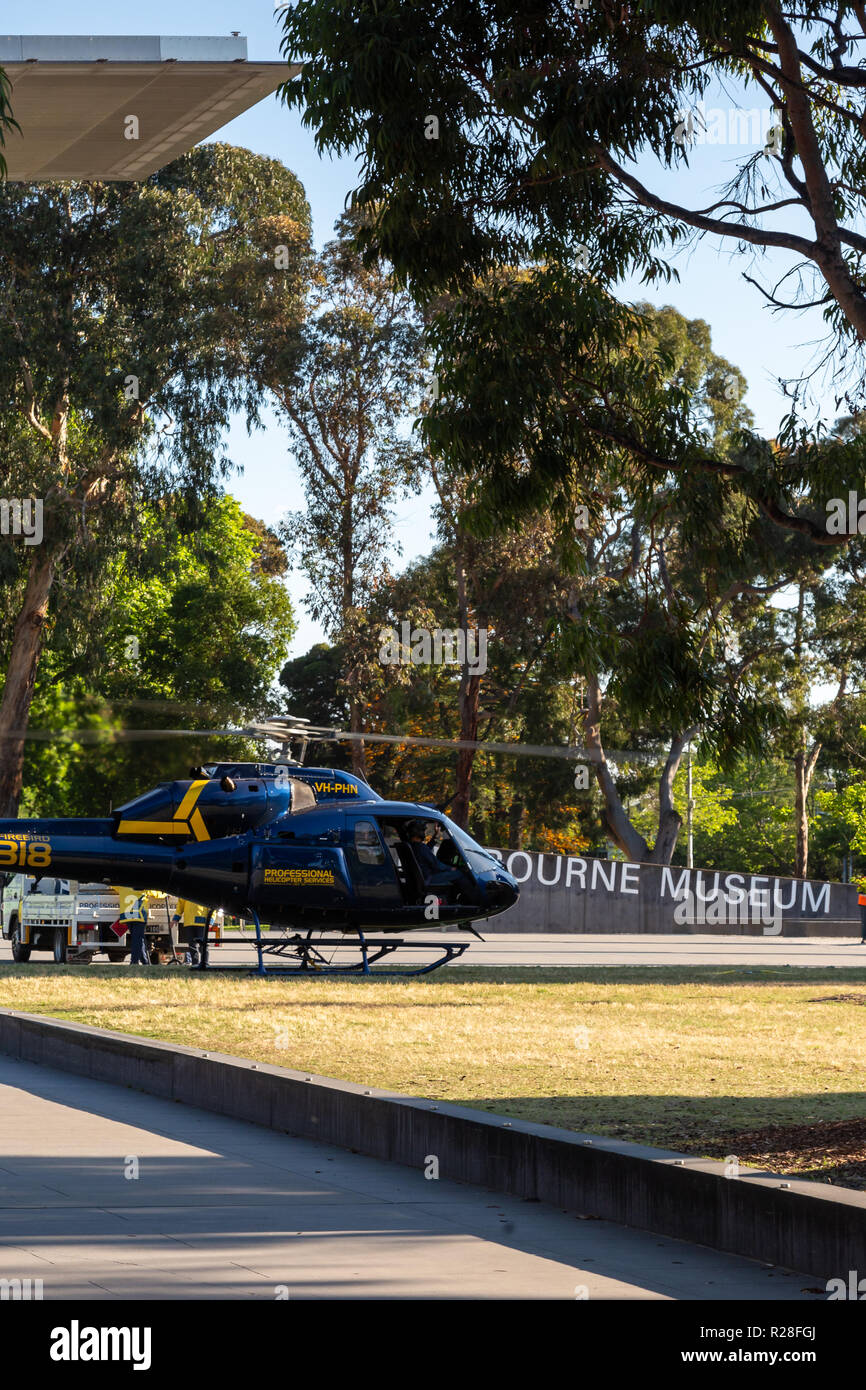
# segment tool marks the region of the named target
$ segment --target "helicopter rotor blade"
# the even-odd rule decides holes
[[[269,724],[255,724],[249,727],[251,732],[283,741],[293,737],[303,737],[314,743],[318,741],[349,741],[429,747],[444,749],[465,749],[531,757],[551,757],[569,761],[601,761],[602,756],[598,751],[574,745],[538,745],[515,742],[507,743],[360,732],[351,732],[328,727],[305,724],[303,728],[287,727],[275,721]],[[604,757],[619,760],[657,759],[659,755],[646,750],[605,750]]]
[[[618,762],[657,761],[665,755],[647,750],[627,750],[607,749],[604,753],[574,745],[544,745],[438,738],[412,735],[346,731],[327,726],[314,726],[307,721],[293,717],[289,720],[276,719],[241,727],[210,729],[185,729],[181,728],[141,729],[136,728],[63,730],[40,729],[12,730],[0,736],[0,742],[7,739],[22,739],[39,742],[70,741],[87,745],[147,741],[155,742],[173,738],[241,738],[259,740],[267,738],[287,746],[294,740],[317,742],[358,742],[434,748],[444,750],[462,749],[514,756],[541,757],[597,763],[607,760]]]
[[[40,742],[71,741],[87,744],[106,742],[156,741],[164,738],[181,737],[185,738],[238,737],[252,738],[258,736],[248,729],[93,729],[71,730],[29,729],[25,730],[12,730],[0,735],[0,741],[10,739],[14,740],[21,739]]]

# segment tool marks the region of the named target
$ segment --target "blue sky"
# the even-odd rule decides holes
[[[684,314],[705,319],[711,325],[714,349],[743,369],[749,383],[748,400],[761,430],[771,435],[787,407],[775,378],[801,372],[812,356],[810,345],[821,336],[822,324],[816,311],[800,316],[770,314],[757,291],[743,279],[743,270],[769,286],[789,267],[789,259],[772,256],[754,266],[743,256],[720,251],[716,239],[706,239],[675,259],[681,283],[649,290],[630,279],[618,288],[622,296],[673,304]],[[4,0],[2,26],[6,34],[102,34],[227,35],[236,30],[248,38],[250,59],[279,59],[279,26],[270,0],[150,0],[146,7],[119,5],[113,0],[38,0]],[[282,160],[302,180],[311,206],[317,244],[326,241],[356,179],[353,159],[323,160],[317,153],[312,132],[303,129],[298,115],[271,97],[220,131],[218,137]],[[302,505],[297,473],[288,451],[285,433],[275,414],[266,416],[266,429],[248,437],[242,425],[232,431],[228,450],[244,472],[229,485],[246,509],[271,524]],[[713,202],[715,190],[730,174],[737,148],[706,143],[692,149],[690,169],[666,176],[668,190],[694,208]],[[403,562],[427,551],[431,545],[430,496],[426,492],[400,505],[395,534],[403,548]],[[301,607],[305,583],[299,574],[290,581],[300,627],[291,654],[300,655],[322,635]],[[707,98],[708,109],[727,109],[731,97],[718,93]],[[767,108],[766,98],[738,95],[742,105]],[[837,413],[828,394],[823,403],[826,419]],[[653,187],[665,191],[654,174]]]

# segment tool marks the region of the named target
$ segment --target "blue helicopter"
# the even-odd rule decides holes
[[[122,883],[138,890],[163,892],[254,922],[257,974],[384,973],[370,968],[398,950],[436,950],[436,959],[415,969],[400,969],[399,974],[423,974],[463,954],[470,942],[406,942],[392,934],[450,924],[479,936],[473,924],[508,910],[520,896],[518,884],[501,863],[440,811],[428,805],[385,800],[360,777],[336,768],[305,766],[303,759],[309,739],[351,737],[339,731],[315,729],[303,720],[285,720],[244,730],[208,731],[280,738],[284,751],[274,763],[217,762],[192,768],[187,779],[163,782],[100,819],[20,819],[0,821],[0,870],[91,882]],[[343,946],[353,937],[360,957],[348,965],[333,965],[334,948]],[[234,969],[210,965],[205,933],[199,969]],[[300,759],[289,756],[293,738],[302,740]],[[369,940],[370,929],[387,935]]]

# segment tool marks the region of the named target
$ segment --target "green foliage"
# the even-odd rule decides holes
[[[692,793],[694,804],[692,823],[696,841],[712,841],[738,822],[737,810],[733,801],[734,791],[730,777],[721,776],[719,766],[712,761],[692,760]],[[638,805],[631,808],[631,818],[636,827],[649,838],[655,830],[656,808],[646,804],[646,797],[641,797]],[[687,767],[683,763],[675,779],[675,795],[678,806],[687,807]],[[701,857],[695,861],[702,865],[706,862]],[[681,856],[684,846],[680,846]]]
[[[20,128],[14,118],[11,107],[10,100],[11,85],[5,72],[0,68],[0,181],[5,178],[7,166],[2,153],[2,147],[5,143],[7,133],[11,130],[19,130]]]
[[[179,526],[193,527],[218,498],[218,480],[231,469],[222,444],[233,412],[242,410],[253,427],[265,388],[261,366],[292,352],[303,316],[309,252],[309,210],[299,182],[280,162],[220,144],[200,147],[141,183],[0,184],[0,480],[4,497],[40,498],[44,539],[34,551],[3,538],[2,574],[16,619],[9,643],[0,718],[7,756],[0,770],[0,810],[12,815],[20,797],[23,741],[43,640],[44,622],[56,585],[62,593],[51,616],[71,649],[98,607],[101,572],[130,537],[144,542],[142,516],[169,497]],[[184,640],[199,621],[221,623],[227,616],[200,579],[172,595],[178,639]],[[237,662],[228,684],[243,685],[244,662]],[[271,565],[274,548],[255,563]],[[59,621],[68,610],[69,630]]]
[[[842,845],[850,849],[861,859],[866,858],[866,781],[860,779],[839,790],[833,791],[817,791],[815,799],[818,811],[832,827]]]
[[[247,525],[236,500],[227,496],[210,502],[194,534],[178,531],[168,508],[151,508],[143,515],[137,551],[114,556],[105,579],[104,621],[98,627],[106,694],[194,702],[204,709],[219,709],[221,718],[239,718],[265,706],[269,687],[284,661],[295,627],[287,592],[278,578],[262,572],[257,563],[263,541]],[[137,643],[138,658],[132,661],[124,648],[131,637]]]
[[[301,314],[310,215],[298,180],[278,162],[223,145],[206,145],[140,184],[0,185],[0,396],[7,404],[1,419],[4,495],[43,497],[45,542],[61,558],[71,544],[92,542],[94,531],[133,510],[136,498],[162,495],[168,487],[194,504],[229,467],[220,447],[232,410],[243,409],[255,421],[262,387],[255,374],[265,349],[276,339],[289,340]],[[277,225],[292,247],[290,269],[277,272],[272,259]]]
[[[819,264],[825,248],[790,234],[787,207],[796,203],[819,224],[828,193],[842,248],[853,270],[859,243],[851,232],[863,210],[866,160],[859,124],[858,27],[854,11],[811,0],[797,14],[756,1],[721,7],[713,0],[638,0],[623,10],[604,5],[515,7],[506,0],[469,0],[443,7],[423,0],[301,0],[283,11],[284,53],[306,59],[300,76],[282,87],[283,101],[300,109],[323,150],[358,153],[362,175],[354,200],[376,215],[364,237],[428,292],[512,265],[560,258],[564,249],[585,246],[592,274],[609,284],[633,271],[653,280],[672,274],[661,253],[690,233],[711,232],[760,245],[779,245]],[[782,147],[769,158],[762,149],[740,152],[726,203],[701,217],[651,186],[654,180],[691,164],[689,141],[678,138],[683,116],[715,83],[767,102],[769,86],[782,117]],[[802,187],[792,166],[799,157],[789,106],[800,131],[808,128],[819,165],[839,175],[816,205],[820,176],[809,161]],[[803,67],[796,91],[779,74],[778,52],[790,45]],[[649,171],[642,183],[631,171],[638,158]],[[779,185],[788,199],[780,208],[774,195]]]
[[[296,626],[290,601],[281,580],[262,567],[261,556],[276,545],[275,537],[261,538],[261,522],[250,526],[233,497],[223,496],[205,507],[194,532],[182,533],[169,504],[148,506],[140,516],[136,543],[109,558],[88,608],[88,623],[74,627],[65,613],[65,642],[52,641],[41,671],[33,709],[34,739],[28,743],[26,809],[33,814],[93,814],[111,798],[116,805],[153,781],[184,774],[189,766],[215,754],[258,756],[258,749],[237,739],[134,739],[135,729],[218,727],[261,717],[273,709],[272,685],[284,660]],[[41,728],[92,731],[93,740],[41,741]]]
[[[341,689],[342,674],[345,667],[345,653],[339,645],[331,646],[325,643],[317,643],[303,656],[287,661],[280,673],[279,679],[286,692],[287,711],[308,719],[313,725],[342,727],[348,717],[348,703]],[[339,758],[346,752],[339,745],[331,745],[327,757]],[[334,764],[342,767],[342,761]]]
[[[823,504],[863,479],[866,441],[814,437],[799,418],[797,393],[774,447],[735,424],[702,420],[687,379],[671,381],[663,333],[656,363],[625,351],[637,331],[636,316],[613,298],[615,285],[631,273],[650,283],[672,278],[667,252],[688,237],[708,233],[801,257],[801,297],[824,304],[831,348],[859,364],[866,331],[866,294],[860,268],[866,151],[859,126],[858,31],[830,5],[810,2],[808,23],[754,1],[734,7],[645,0],[614,11],[602,4],[516,10],[504,0],[437,6],[421,0],[301,0],[283,12],[284,52],[306,57],[301,76],[283,87],[283,99],[300,110],[324,151],[357,154],[362,172],[353,196],[363,254],[389,259],[428,314],[443,394],[425,421],[426,438],[456,466],[471,467],[485,482],[481,524],[514,519],[537,506],[559,507],[575,473],[589,491],[598,455],[642,479],[691,492],[702,474],[712,485],[700,513],[712,529],[726,525],[731,508],[825,543]],[[677,135],[682,116],[714,84],[746,87],[753,101],[772,99],[782,113],[781,147],[772,157],[760,149],[740,154],[734,176],[708,214],[677,203],[666,174],[690,165],[691,150]],[[803,81],[795,93],[774,57],[787,44],[800,45]],[[736,399],[740,380],[712,373],[715,396]],[[801,167],[794,125],[814,136],[813,158]],[[791,206],[815,226],[815,240],[791,232]],[[633,174],[636,161],[649,168],[649,187]]]
[[[356,222],[345,217],[337,224],[338,235],[315,261],[307,302],[307,315],[291,364],[278,354],[265,373],[286,424],[305,490],[306,510],[290,516],[281,532],[310,581],[309,611],[331,634],[346,639],[354,610],[364,608],[378,585],[387,577],[386,556],[391,539],[392,506],[401,494],[418,487],[424,458],[407,425],[424,376],[421,329],[408,296],[398,291],[386,268],[364,266],[351,246]]]

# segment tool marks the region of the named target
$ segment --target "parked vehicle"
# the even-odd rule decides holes
[[[123,960],[129,953],[128,932],[118,935],[112,928],[120,916],[120,905],[116,892],[102,883],[82,883],[72,880],[48,878],[37,879],[19,874],[7,878],[2,890],[2,936],[12,942],[13,961],[23,963],[29,960],[33,951],[50,952],[55,963],[74,962],[89,964],[97,953],[114,960]],[[146,946],[152,964],[163,963],[174,955],[169,922],[176,901],[170,897],[149,910],[145,931]]]

